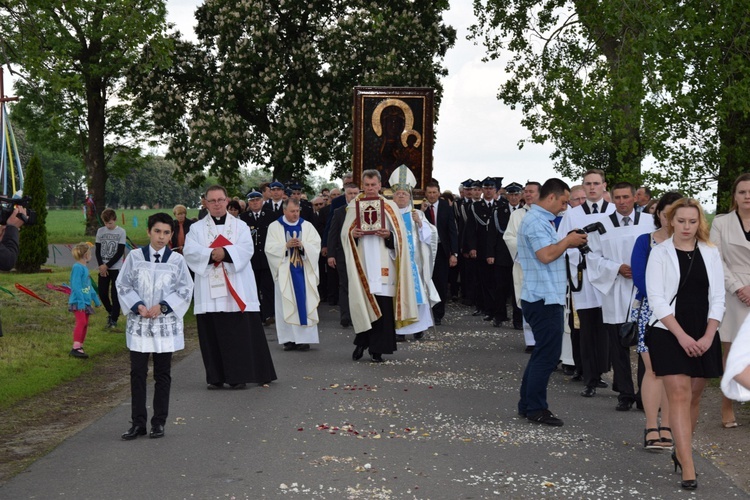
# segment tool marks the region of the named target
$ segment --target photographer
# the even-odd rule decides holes
[[[19,251],[19,229],[25,223],[19,216],[26,217],[26,209],[17,205],[9,217],[5,225],[0,225],[0,270],[5,271],[10,271],[15,265]]]
[[[531,422],[554,426],[562,426],[563,422],[549,411],[546,397],[549,378],[561,356],[564,313],[567,280],[563,255],[567,249],[579,247],[587,242],[587,235],[573,230],[559,241],[552,222],[558,213],[566,208],[569,196],[569,188],[562,180],[553,178],[546,181],[542,187],[539,201],[533,205],[521,223],[518,235],[518,255],[524,276],[521,294],[522,310],[524,317],[531,327],[536,344],[523,376],[518,407],[519,416],[525,417]]]

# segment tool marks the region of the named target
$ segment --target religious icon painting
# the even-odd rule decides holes
[[[388,181],[393,171],[401,165],[406,165],[417,178],[417,188],[422,188],[432,178],[433,131],[434,109],[434,88],[365,87],[354,87],[353,168],[354,178],[359,180],[364,170],[374,169],[380,171],[383,187],[388,187]]]
[[[383,200],[379,197],[365,198],[356,199],[356,221],[358,228],[362,230],[364,234],[374,234],[379,230],[385,227],[384,222],[384,215]]]

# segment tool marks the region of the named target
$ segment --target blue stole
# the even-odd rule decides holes
[[[416,238],[415,232],[416,228],[416,224],[411,219],[411,215],[408,211],[406,214],[402,214],[404,219],[407,235],[407,239],[410,257],[410,266],[415,285],[416,299],[417,304],[424,304],[425,302],[422,296],[422,290],[421,281],[415,257],[416,246],[419,242]]]
[[[307,325],[306,295],[306,290],[304,268],[299,253],[299,249],[295,248],[289,249],[285,249],[290,258],[290,272],[300,323],[303,327]],[[297,238],[301,238],[302,228],[302,223],[304,219],[300,218],[295,226],[287,224],[282,216],[277,221],[283,226],[287,240],[293,237],[292,234],[295,233]]]

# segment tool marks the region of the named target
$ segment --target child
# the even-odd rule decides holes
[[[167,247],[172,235],[173,221],[167,213],[156,213],[148,218],[149,245],[130,252],[120,272],[116,284],[121,303],[127,312],[126,337],[127,346],[130,351],[131,371],[131,415],[132,427],[120,437],[124,440],[132,440],[146,433],[147,410],[146,405],[146,385],[149,355],[153,352],[153,360],[155,384],[150,438],[164,437],[164,427],[168,413],[171,378],[171,354],[184,348],[183,317],[190,305],[193,289],[193,282],[183,256]]]
[[[126,234],[124,229],[116,225],[117,217],[115,211],[111,209],[106,209],[101,213],[101,218],[105,225],[98,229],[96,237],[96,257],[99,268],[98,289],[101,300],[108,314],[107,328],[115,328],[120,314],[120,307],[115,286],[115,282],[121,267],[126,243]]]
[[[76,262],[72,267],[70,280],[71,294],[69,300],[69,311],[74,313],[76,321],[73,333],[73,345],[70,355],[77,358],[86,358],[90,357],[83,351],[83,343],[86,337],[89,320],[88,316],[94,312],[91,303],[92,299],[97,306],[101,305],[99,299],[91,286],[91,280],[87,264],[91,258],[90,247],[88,243],[83,242],[76,245],[72,250],[72,254]]]

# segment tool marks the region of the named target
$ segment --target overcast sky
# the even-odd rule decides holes
[[[434,152],[433,175],[441,184],[441,188],[456,191],[458,184],[467,178],[482,179],[487,176],[504,177],[504,184],[534,180],[542,182],[550,177],[559,176],[553,169],[549,156],[553,149],[549,146],[526,145],[520,152],[517,146],[518,140],[528,137],[528,132],[520,124],[521,112],[511,110],[496,98],[497,91],[504,78],[503,64],[497,61],[483,63],[484,50],[466,39],[468,28],[475,20],[471,0],[450,0],[451,8],[445,15],[445,22],[458,31],[455,47],[448,52],[444,62],[450,73],[443,81],[445,91],[436,128],[436,140]],[[194,11],[202,0],[171,0],[167,2],[168,17],[187,38],[194,37]],[[327,169],[318,173],[327,179],[330,173]]]

